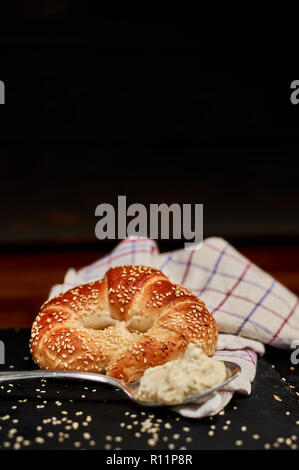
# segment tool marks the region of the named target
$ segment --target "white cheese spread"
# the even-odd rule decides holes
[[[181,358],[168,362],[162,365],[150,368],[146,370],[141,380],[137,396],[138,399],[147,402],[152,402],[168,404],[174,404],[181,403],[185,398],[199,394],[222,383],[227,377],[226,367],[224,363],[210,358],[202,352],[201,343],[189,344],[184,354]]]

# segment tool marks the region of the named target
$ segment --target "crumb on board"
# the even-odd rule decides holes
[[[276,401],[282,402],[282,400],[279,396],[274,394],[273,396]]]

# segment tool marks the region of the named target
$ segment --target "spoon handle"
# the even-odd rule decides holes
[[[116,379],[101,374],[85,372],[58,371],[57,371],[33,370],[35,371],[10,371],[0,372],[0,383],[2,382],[31,379],[42,378],[67,379],[84,380],[96,382],[110,385],[116,388],[122,389],[126,394],[130,396],[130,394],[126,387],[126,385]]]

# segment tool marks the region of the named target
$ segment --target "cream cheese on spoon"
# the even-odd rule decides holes
[[[140,382],[140,386],[136,398],[142,401],[168,404],[169,405],[181,403],[186,398],[203,392],[218,385],[227,379],[227,374],[224,362],[214,360],[210,358],[202,352],[202,348],[200,343],[194,344],[190,343],[182,357],[159,366],[153,367],[146,370]]]

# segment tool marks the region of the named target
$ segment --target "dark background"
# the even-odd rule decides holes
[[[205,17],[188,12],[161,12],[97,11],[87,2],[53,1],[18,1],[1,18],[0,41],[0,78],[6,84],[6,104],[0,108],[0,178],[1,216],[0,249],[5,251],[95,246],[109,246],[95,238],[94,230],[97,219],[94,214],[96,206],[104,201],[116,204],[117,195],[126,195],[129,203],[204,203],[204,236],[224,236],[234,243],[293,243],[299,236],[298,143],[299,106],[290,103],[290,83],[299,77],[293,69],[294,57],[288,44],[283,43],[279,32],[270,38],[266,29],[257,39],[254,24],[248,34],[231,33],[229,26],[205,28]]]

